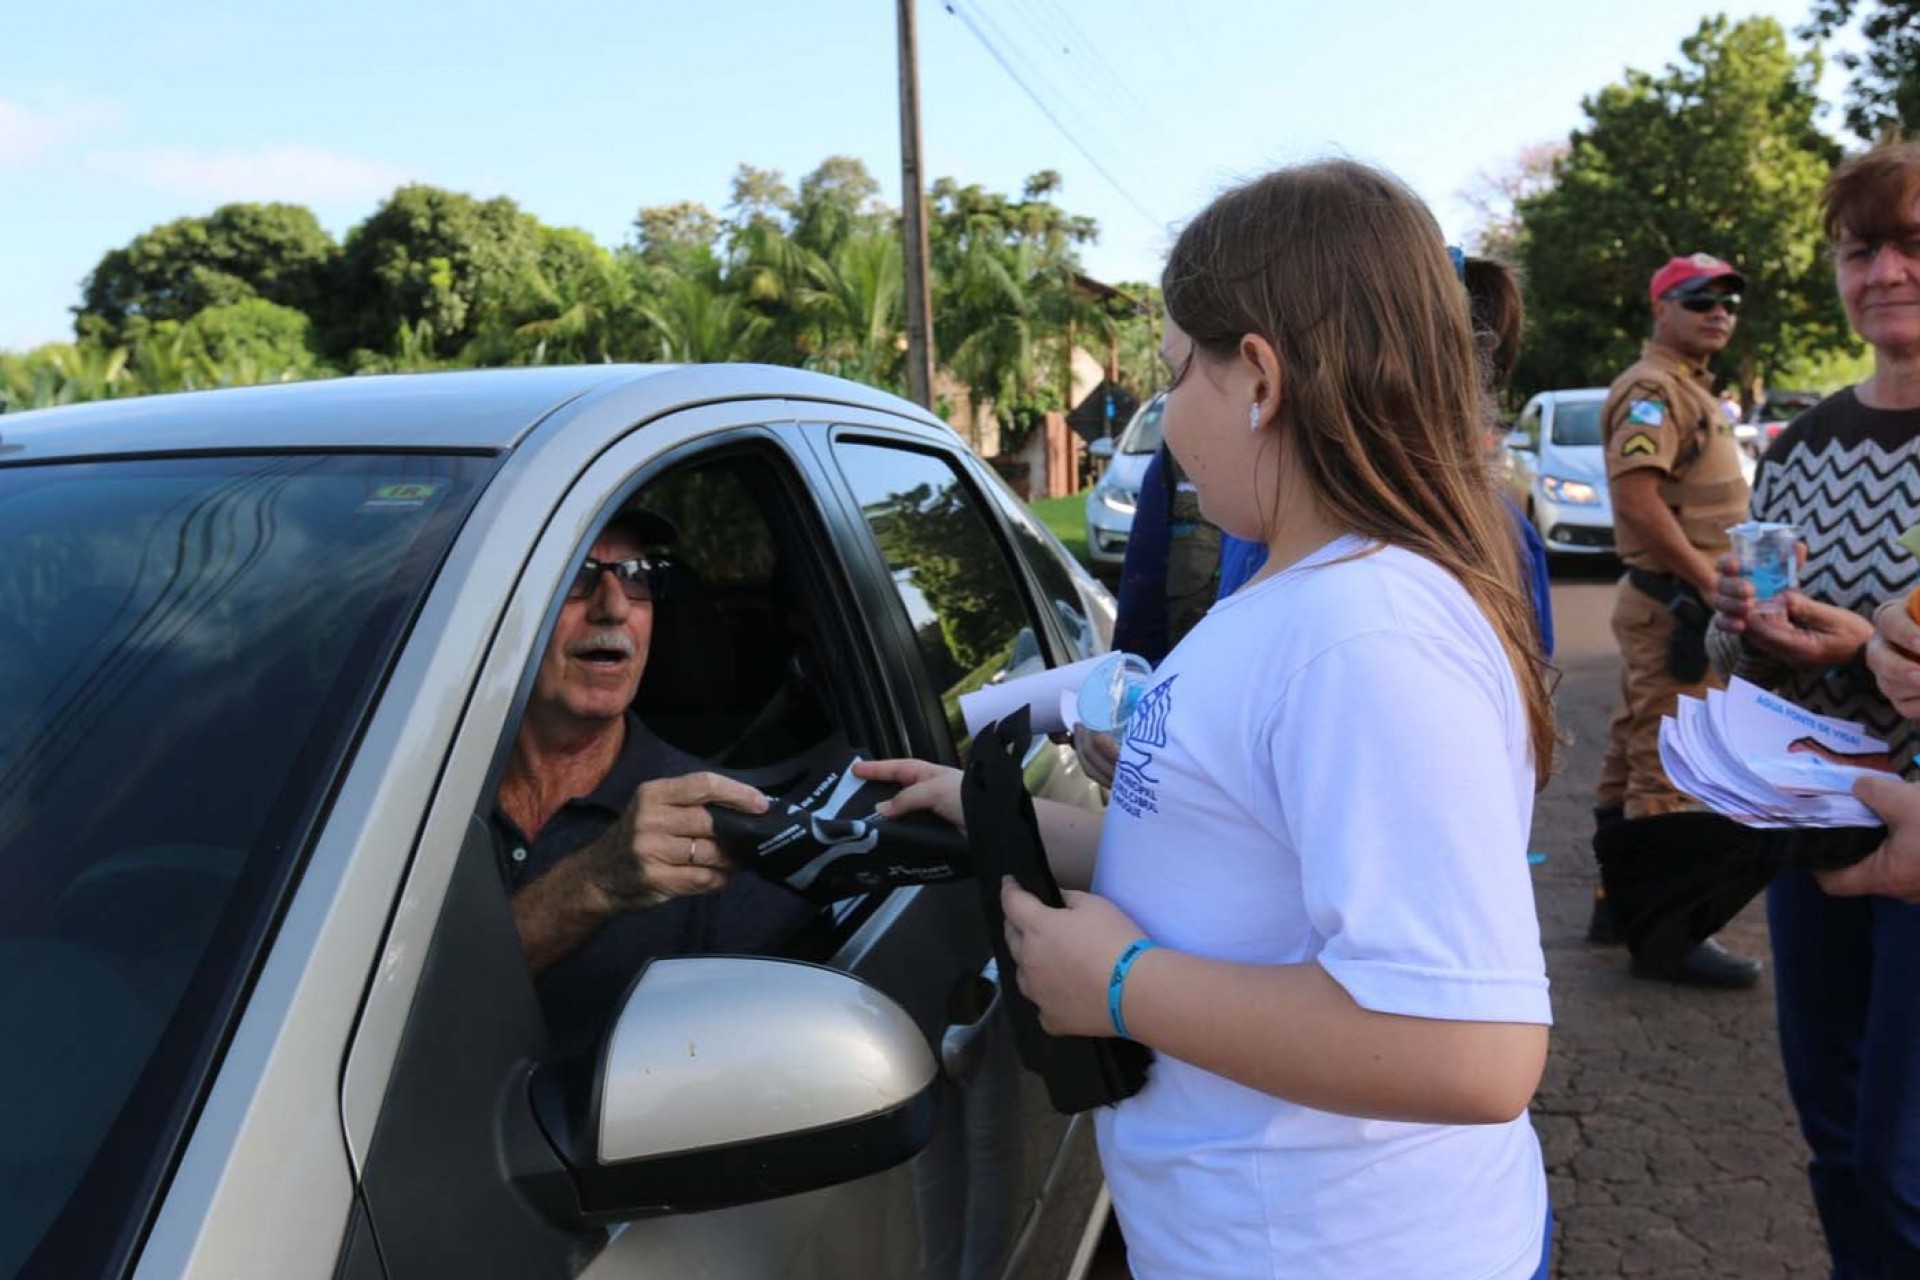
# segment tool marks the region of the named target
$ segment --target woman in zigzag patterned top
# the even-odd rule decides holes
[[[1874,608],[1920,585],[1920,564],[1895,539],[1920,521],[1920,143],[1879,147],[1840,166],[1823,192],[1824,226],[1833,246],[1837,286],[1850,323],[1875,351],[1875,373],[1861,384],[1836,393],[1798,419],[1766,454],[1755,481],[1752,517],[1798,524],[1808,548],[1800,592],[1791,595],[1784,618],[1751,613],[1751,589],[1722,565],[1715,625],[1738,652],[1738,672],[1817,712],[1864,721],[1893,744],[1898,762],[1911,770],[1916,744],[1913,728],[1877,689],[1863,662]],[[1788,1083],[1812,1156],[1809,1173],[1837,1279],[1920,1276],[1920,982],[1920,907],[1891,897],[1832,895],[1805,872],[1777,878],[1769,892],[1768,913],[1775,959],[1780,1039]]]

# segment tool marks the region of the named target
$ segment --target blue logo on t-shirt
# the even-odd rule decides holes
[[[1111,795],[1112,802],[1132,817],[1140,817],[1149,812],[1157,812],[1157,778],[1148,771],[1156,754],[1168,745],[1168,720],[1171,710],[1171,690],[1177,674],[1159,683],[1142,696],[1129,718]]]

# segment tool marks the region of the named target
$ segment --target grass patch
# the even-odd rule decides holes
[[[1051,531],[1083,565],[1088,561],[1085,537],[1085,493],[1038,500],[1029,504],[1031,509]]]

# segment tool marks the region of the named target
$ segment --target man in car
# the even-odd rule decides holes
[[[1602,413],[1603,437],[1620,556],[1628,568],[1618,588],[1611,624],[1622,659],[1621,701],[1612,718],[1595,800],[1596,826],[1693,808],[1664,774],[1657,747],[1661,717],[1674,713],[1680,695],[1703,697],[1710,679],[1706,640],[1718,556],[1729,547],[1727,529],[1745,519],[1749,494],[1733,429],[1713,392],[1708,360],[1730,341],[1745,279],[1727,263],[1703,253],[1671,259],[1653,274],[1649,287],[1655,329],[1639,360],[1613,381]],[[1740,989],[1757,982],[1761,967],[1707,939],[1675,967],[1655,973],[1636,966],[1636,974],[1695,985]],[[1596,942],[1613,941],[1612,922],[1603,896],[1597,898],[1588,936]]]
[[[673,526],[657,514],[635,507],[611,519],[572,578],[498,789],[491,821],[503,854],[515,922],[555,1040],[569,1045],[598,1034],[639,967],[654,955],[764,950],[809,913],[802,898],[752,875],[741,876],[715,843],[708,803],[761,813],[768,802],[750,786],[717,774],[648,731],[631,707],[645,668],[663,565],[660,553],[676,536]]]

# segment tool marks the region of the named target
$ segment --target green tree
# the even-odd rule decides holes
[[[33,349],[20,356],[6,356],[0,364],[9,409],[34,409],[139,393],[129,369],[129,352],[123,347],[108,348],[88,339],[77,343],[49,343]]]
[[[197,361],[210,375],[204,385],[232,384],[241,380],[236,373],[244,367],[254,374],[250,381],[284,380],[289,377],[305,377],[321,371],[314,345],[314,327],[309,316],[300,311],[257,298],[202,310],[179,328],[179,352],[187,361]]]
[[[1864,52],[1842,52],[1837,59],[1854,77],[1848,89],[1846,108],[1847,125],[1868,143],[1904,133],[1920,132],[1920,0],[1816,0],[1810,19],[1800,32],[1808,38],[1826,39],[1860,16],[1859,34],[1866,44]]]
[[[541,225],[505,197],[482,201],[464,194],[419,184],[402,187],[348,235],[342,256],[338,293],[340,309],[331,328],[331,348],[339,353],[358,349],[391,354],[397,352],[403,323],[416,342],[423,324],[429,328],[435,358],[453,358],[481,328],[485,300],[501,298],[540,260]]]
[[[802,179],[792,211],[792,236],[800,245],[823,257],[829,257],[850,237],[894,224],[894,214],[877,203],[879,184],[857,158],[832,155]]]
[[[1030,177],[1018,199],[942,178],[931,187],[929,229],[936,353],[941,364],[967,386],[973,405],[1007,405],[1053,396],[1064,386],[1071,345],[1077,339],[1102,344],[1111,331],[1114,317],[1076,286],[1080,267],[1077,248],[1098,236],[1094,219],[1069,214],[1051,199],[1060,186],[1059,174],[1047,170]]]
[[[809,366],[874,386],[898,390],[903,362],[904,286],[903,251],[898,234],[891,228],[863,230],[845,239],[798,293],[798,306],[811,330]]]
[[[143,326],[169,320],[184,322],[204,308],[259,298],[311,314],[322,304],[339,249],[306,207],[288,204],[228,204],[203,217],[182,218],[144,232],[126,246],[107,252],[84,283],[82,302],[76,313],[76,331],[111,345],[136,337]]]
[[[711,282],[721,271],[720,245],[722,221],[704,205],[694,202],[679,202],[671,205],[641,208],[634,221],[634,244],[640,259],[650,267],[663,268],[684,275],[696,275]]]
[[[750,309],[737,294],[720,290],[701,279],[657,268],[651,279],[653,293],[639,305],[639,311],[651,327],[656,359],[671,363],[728,362],[762,360],[774,355],[764,348],[768,321]]]
[[[1515,379],[1521,389],[1605,383],[1631,360],[1650,328],[1646,284],[1653,270],[1671,256],[1705,250],[1729,261],[1748,277],[1749,289],[1728,358],[1749,391],[1775,369],[1845,342],[1845,327],[1823,253],[1816,196],[1839,151],[1817,127],[1819,54],[1790,52],[1783,30],[1773,20],[1711,18],[1681,44],[1681,60],[1657,75],[1636,71],[1584,101],[1587,124],[1574,133],[1547,189],[1518,200],[1517,252],[1528,292],[1530,332]]]
[[[644,357],[635,297],[636,266],[615,256],[581,230],[541,227],[539,256],[505,289],[482,297],[480,333],[463,353],[463,361],[477,365],[601,362]]]

